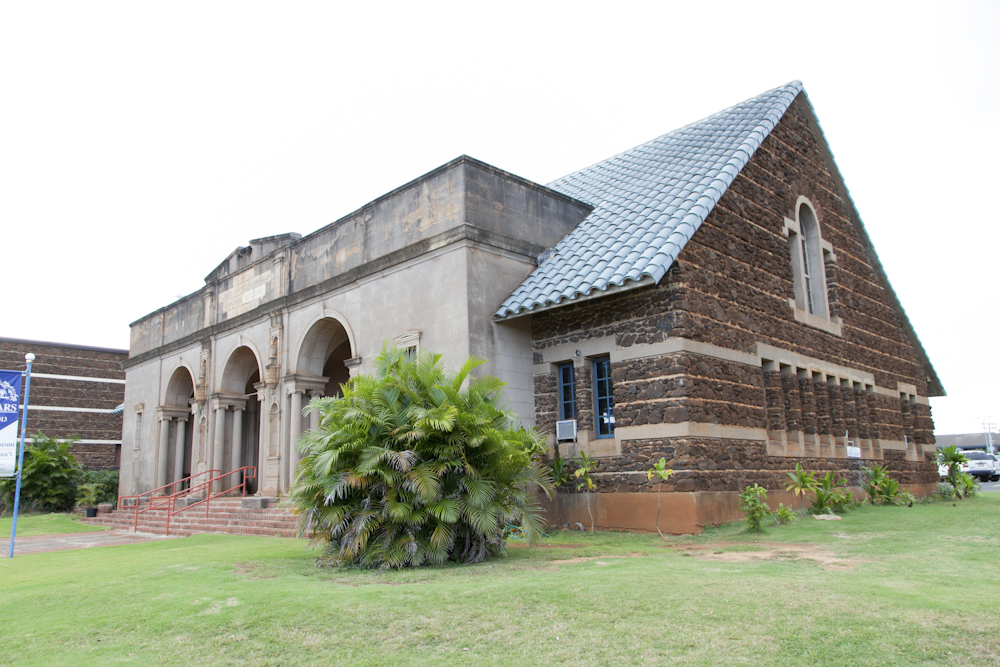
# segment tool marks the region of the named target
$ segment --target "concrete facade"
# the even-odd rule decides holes
[[[479,371],[496,375],[508,383],[506,398],[528,426],[534,422],[530,329],[523,322],[497,323],[491,318],[498,304],[533,270],[537,255],[568,233],[591,209],[578,201],[464,156],[384,196],[352,214],[303,238],[294,233],[257,240],[235,251],[207,276],[205,288],[131,324],[131,355],[124,365],[127,379],[120,493],[126,495],[141,493],[206,470],[232,471],[246,465],[259,466],[253,492],[273,498],[287,490],[298,456],[291,445],[316,417],[300,414],[312,396],[335,395],[341,382],[368,368],[385,341],[446,353],[446,362],[457,368],[470,353],[489,360]]]
[[[86,470],[113,470],[118,468],[121,448],[122,416],[112,412],[125,398],[125,376],[120,365],[128,358],[128,351],[57,343],[6,338],[0,338],[0,368],[8,370],[23,370],[25,366],[24,354],[31,352],[35,355],[32,372],[26,438],[38,431],[56,439],[77,439],[70,451]]]

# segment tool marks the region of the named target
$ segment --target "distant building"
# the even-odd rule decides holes
[[[937,448],[942,448],[950,446],[955,446],[959,449],[981,449],[986,450],[988,444],[987,433],[983,432],[978,433],[935,435]],[[1000,433],[992,432],[990,441],[994,451],[1000,446]]]
[[[27,438],[39,430],[57,439],[78,438],[70,451],[86,470],[117,470],[120,464],[122,424],[121,410],[116,410],[125,400],[125,375],[121,365],[128,358],[128,351],[124,350],[7,338],[0,338],[0,368],[7,370],[25,370],[25,353],[34,353],[28,411]]]
[[[302,413],[311,396],[336,395],[345,379],[369,370],[384,341],[445,354],[453,367],[471,353],[490,361],[480,369],[507,382],[506,398],[525,424],[541,428],[555,451],[557,422],[572,435],[557,447],[564,456],[585,452],[596,459],[594,513],[599,526],[650,529],[657,510],[657,488],[643,472],[662,457],[675,472],[663,493],[665,531],[689,532],[739,517],[737,493],[758,482],[780,499],[795,464],[857,480],[861,466],[883,461],[915,494],[929,493],[938,479],[929,398],[945,391],[891,287],[799,82],[792,82],[543,186],[462,156],[306,236],[287,234],[252,240],[209,273],[202,289],[131,324],[121,493],[142,492],[205,470],[236,471],[249,464],[260,468],[250,492],[273,497],[288,491],[300,457],[293,444],[318,418]],[[583,496],[566,487],[549,507],[552,522],[588,520]]]

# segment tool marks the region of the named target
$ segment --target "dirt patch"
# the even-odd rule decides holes
[[[593,545],[575,544],[552,544],[538,545],[535,547],[522,542],[509,542],[505,545],[509,548],[531,548],[554,549],[580,549]]]
[[[723,542],[714,544],[696,545],[669,546],[665,547],[680,551],[685,555],[691,555],[706,560],[733,563],[742,563],[766,560],[778,560],[785,561],[802,559],[816,562],[825,569],[847,571],[852,570],[857,564],[857,559],[850,559],[837,556],[831,551],[812,544],[790,543],[736,543]]]
[[[608,559],[635,558],[644,557],[648,554],[640,553],[630,553],[623,555],[610,555],[587,557],[576,557],[568,559],[555,560],[549,561],[549,564],[554,565],[571,564],[592,561],[600,561]]]

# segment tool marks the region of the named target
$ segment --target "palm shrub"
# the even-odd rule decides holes
[[[84,470],[82,477],[83,484],[92,483],[100,485],[101,489],[97,498],[97,504],[106,503],[115,503],[118,497],[119,481],[119,470]]]
[[[806,494],[810,492],[814,492],[818,483],[815,478],[815,472],[811,471],[805,471],[799,463],[796,463],[795,472],[790,472],[786,473],[791,481],[786,487],[786,491],[792,491],[797,496],[801,496],[801,501],[802,505],[801,510],[804,516]]]
[[[82,478],[82,468],[69,451],[74,440],[62,441],[50,437],[39,431],[32,436],[32,443],[25,446],[21,483],[20,506],[25,510],[52,512],[71,511],[76,502],[78,485]],[[12,508],[16,484],[15,478],[8,478],[0,481],[0,498],[7,508]]]
[[[960,479],[961,471],[960,466],[968,460],[962,452],[958,450],[956,446],[952,445],[939,450],[936,455],[936,462],[940,465],[947,466],[948,470],[947,476],[948,482],[952,485],[956,498],[962,498],[960,484],[963,480]]]
[[[814,497],[810,511],[814,514],[839,513],[845,510],[851,502],[852,494],[845,489],[847,483],[845,479],[835,480],[833,471],[829,471],[819,479],[816,486],[813,490]]]
[[[484,362],[471,356],[456,373],[443,370],[440,355],[411,355],[386,345],[374,363],[374,374],[354,377],[342,386],[343,397],[314,399],[307,408],[320,410],[320,427],[306,432],[296,446],[304,455],[290,494],[299,518],[299,530],[325,545],[332,563],[374,568],[396,568],[449,561],[476,563],[503,552],[506,524],[520,524],[529,542],[536,541],[542,527],[542,511],[536,492],[553,493],[548,470],[538,459],[543,450],[541,435],[513,425],[515,417],[501,402],[503,383],[492,376],[470,377],[471,371]]]

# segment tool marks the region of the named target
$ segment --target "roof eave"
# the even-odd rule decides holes
[[[604,289],[594,289],[590,293],[570,298],[564,298],[559,301],[536,306],[516,312],[511,311],[504,315],[494,315],[494,320],[499,322],[504,321],[511,321],[522,317],[560,308],[606,296],[631,290],[654,285],[658,282],[653,276],[646,275],[637,280],[627,280],[619,285],[611,285]]]

